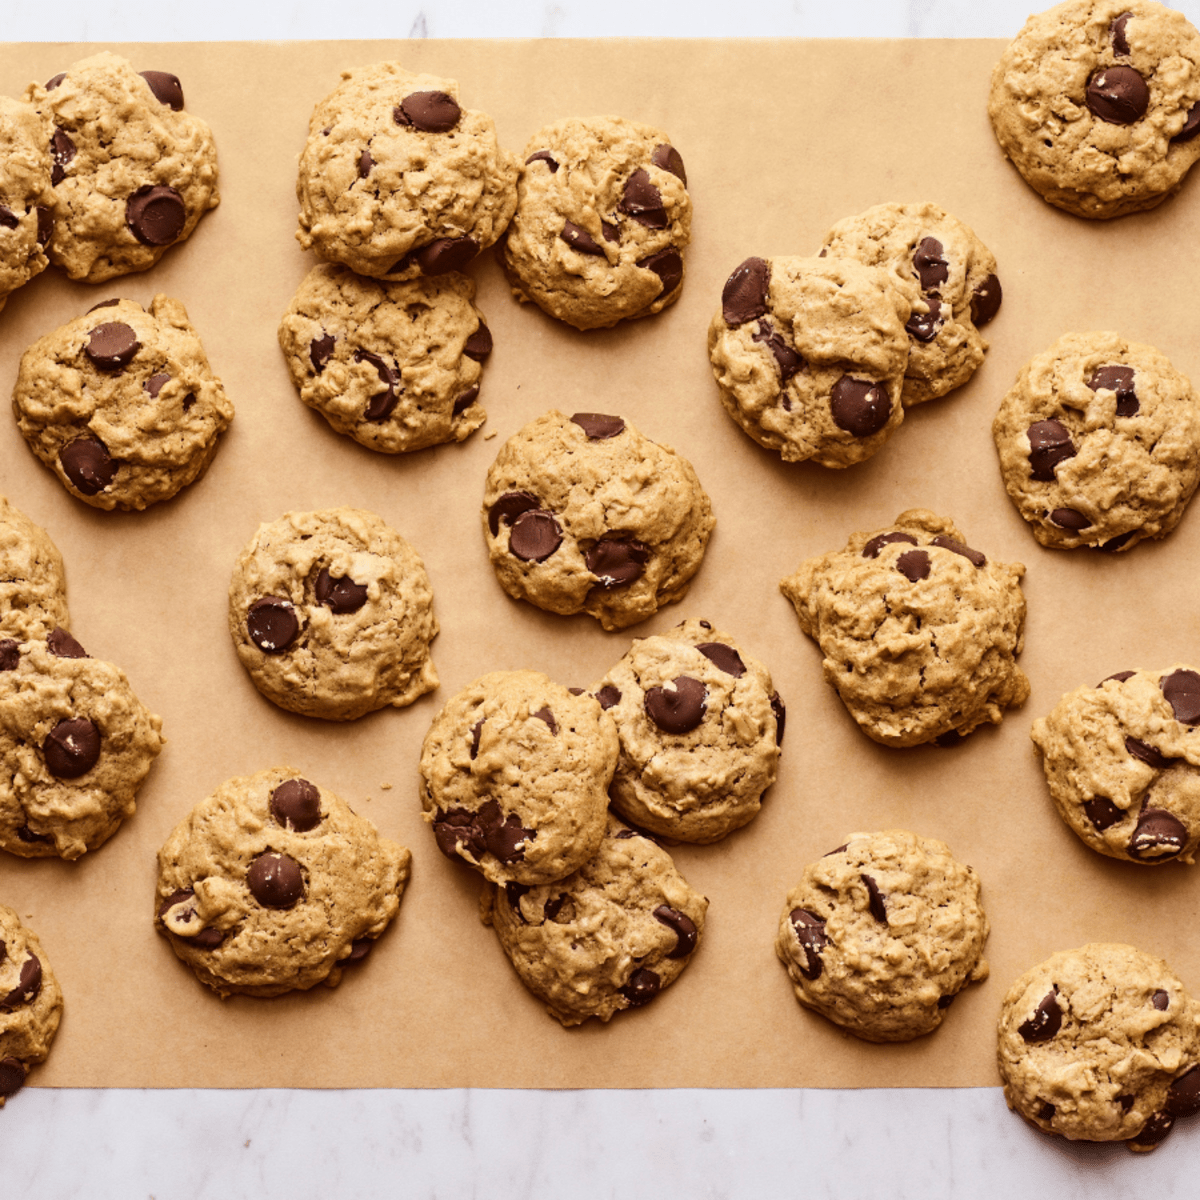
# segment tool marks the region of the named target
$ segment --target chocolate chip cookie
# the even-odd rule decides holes
[[[53,231],[50,142],[51,132],[49,125],[32,106],[5,96],[0,96],[0,311],[4,307],[9,294],[41,272],[49,264],[45,249]]]
[[[691,204],[683,158],[662,130],[619,117],[561,120],[537,132],[526,145],[515,214],[502,245],[501,259],[516,297],[583,331],[658,313],[680,297],[684,275],[683,251],[690,241]]]
[[[69,625],[63,559],[46,532],[0,494],[0,664],[16,658],[17,643],[38,639],[44,640],[53,629]]]
[[[61,990],[38,938],[22,924],[17,912],[0,904],[0,1107],[24,1085],[30,1068],[46,1060],[60,1022],[63,1005]]]
[[[684,596],[701,562],[715,521],[709,500],[689,462],[669,447],[652,442],[618,415],[550,412],[526,425],[502,447],[487,476],[481,519],[491,561],[501,586],[511,596],[559,614],[589,613],[611,632],[639,622]]]
[[[803,631],[821,645],[824,674],[864,733],[876,741],[895,747],[957,740],[985,722],[1000,723],[1005,708],[1021,704],[1029,694],[1028,680],[1014,660],[1023,647],[1025,602],[1020,586],[1024,565],[997,562],[969,545],[954,523],[925,510],[908,510],[885,530],[852,534],[846,549],[806,560],[794,574],[781,581],[781,590],[794,606]]]
[[[396,914],[410,873],[411,854],[404,846],[379,836],[374,824],[356,815],[342,799],[286,766],[227,781],[192,810],[159,851],[154,924],[200,981],[225,997],[235,994],[269,997],[323,983],[333,988],[341,981],[344,968],[361,963]]]

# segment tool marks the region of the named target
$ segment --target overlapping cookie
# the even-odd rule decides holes
[[[39,940],[35,934],[21,923],[18,913],[0,904],[0,1109],[24,1084],[30,1069],[47,1058],[61,1019],[63,1004],[62,992]]]
[[[44,270],[49,261],[45,249],[53,231],[51,179],[50,126],[31,105],[0,95],[0,311],[4,308],[9,294]]]

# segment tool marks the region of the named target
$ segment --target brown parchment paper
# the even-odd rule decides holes
[[[1124,940],[1166,957],[1191,988],[1200,991],[1200,948],[1194,935],[1200,868],[1137,868],[1093,854],[1055,816],[1027,732],[1066,690],[1126,668],[1200,661],[1200,514],[1189,514],[1169,540],[1115,556],[1041,550],[1005,497],[990,436],[991,417],[1021,364],[1065,331],[1107,327],[1158,346],[1188,376],[1200,378],[1195,326],[1200,180],[1153,213],[1093,224],[1046,207],[1000,157],[985,114],[989,72],[1002,47],[996,41],[555,41],[550,40],[113,46],[136,64],[181,75],[189,109],[212,123],[220,152],[222,204],[151,272],[85,288],[52,270],[12,296],[0,320],[0,389],[11,388],[20,354],[36,338],[109,296],[182,298],[238,411],[208,474],[176,499],[140,514],[105,514],[73,500],[30,454],[10,417],[0,415],[0,490],[50,532],[66,559],[73,632],[92,654],[122,664],[140,697],[163,717],[168,743],[140,795],[138,812],[105,847],[75,864],[0,856],[0,901],[16,907],[41,936],[67,997],[61,1033],[37,1086],[575,1087],[995,1085],[994,1020],[1014,976],[1054,951],[1094,940]],[[295,168],[312,107],[348,67],[387,58],[461,81],[465,103],[494,114],[503,143],[518,151],[539,127],[563,116],[618,113],[664,127],[685,159],[696,212],[683,298],[663,315],[613,331],[582,334],[512,300],[490,255],[471,268],[496,344],[481,389],[489,420],[467,443],[389,459],[336,435],[294,395],[276,340],[277,321],[312,261],[295,243]],[[476,910],[477,876],[442,858],[419,814],[416,767],[421,739],[439,706],[483,670],[534,667],[569,685],[590,686],[640,637],[690,616],[707,617],[768,664],[789,709],[781,774],[756,822],[714,846],[675,849],[680,870],[712,900],[703,945],[677,984],[646,1009],[564,1032],[523,989]],[[967,221],[996,253],[1005,295],[987,361],[967,388],[915,410],[876,458],[843,472],[784,464],[746,438],[723,413],[705,354],[705,332],[727,274],[748,255],[814,253],[832,222],[883,201],[930,199]],[[293,763],[414,850],[414,875],[397,920],[366,963],[334,990],[222,1002],[198,983],[151,927],[156,850],[185,813],[224,778]],[[842,546],[851,530],[881,527],[912,505],[951,515],[987,555],[1026,563],[1028,704],[952,751],[883,749],[860,734],[821,677],[819,656],[776,586],[804,557]],[[587,617],[561,619],[507,599],[490,571],[477,518],[485,471],[505,438],[546,409],[616,412],[691,458],[719,516],[706,560],[686,600],[625,634],[606,634]],[[231,565],[257,525],[286,511],[343,504],[375,509],[424,555],[443,631],[433,647],[442,687],[407,710],[387,710],[343,726],[286,714],[261,697],[240,668],[225,627]],[[942,838],[981,874],[991,926],[991,979],[962,993],[939,1032],[904,1046],[868,1046],[797,1006],[771,943],[784,896],[807,863],[857,831],[897,826]],[[0,45],[0,91],[16,95],[97,47]]]

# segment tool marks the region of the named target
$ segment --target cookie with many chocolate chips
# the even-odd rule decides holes
[[[561,120],[537,132],[527,144],[518,189],[518,205],[498,254],[516,297],[583,331],[659,313],[680,297],[684,275],[683,251],[690,241],[691,205],[683,159],[665,132],[647,125],[612,116]]]
[[[51,178],[50,126],[31,105],[0,95],[0,311],[4,308],[8,295],[44,270],[49,261],[45,249],[53,230]]]
[[[1042,545],[1058,548],[1090,547],[1106,551],[1128,550],[1143,540],[1164,538],[1177,525],[1200,480],[1200,402],[1190,382],[1155,347],[1126,341],[1114,332],[1066,334],[1023,367],[993,421],[993,434],[1007,493]]]
[[[60,1022],[63,1006],[61,990],[38,938],[22,924],[17,912],[0,904],[0,1108],[24,1085],[30,1068],[46,1060]]]
[[[76,62],[43,85],[30,85],[25,97],[51,126],[53,237],[46,252],[73,279],[94,283],[152,267],[170,247],[190,237],[201,217],[219,202],[216,148],[208,125],[184,109],[183,89],[177,76],[157,69],[137,72],[127,60],[106,51]]]
[[[1025,566],[998,562],[970,546],[952,522],[920,509],[905,511],[886,530],[852,534],[846,548],[804,561],[795,573],[781,581],[780,589],[795,607],[802,631],[820,644],[824,674],[864,733],[884,745],[907,747],[968,734],[981,724],[1001,722],[1005,708],[1021,704],[1029,694],[1029,682],[1015,660],[1024,643],[1025,602],[1020,586]]]
[[[1108,218],[1151,208],[1176,191],[1200,154],[1200,34],[1182,14],[1151,0],[1069,0],[1030,18],[998,62],[992,76],[989,113],[1000,147],[1030,186],[1052,205],[1085,218]]]
[[[910,352],[907,326],[913,306],[888,271],[847,258],[751,257],[738,266],[725,283],[721,306],[709,325],[708,352],[722,403],[730,416],[752,439],[791,462],[811,460],[825,467],[844,468],[874,455],[903,420],[902,390]]]
[[[235,412],[219,378],[213,374],[201,341],[181,302],[161,294],[154,297],[148,311],[131,299],[108,300],[35,342],[22,357],[13,395],[13,408],[20,431],[32,449],[73,496],[98,509],[141,510],[173,496],[200,476],[216,453],[219,439]]]
[[[689,462],[669,447],[651,441],[617,415],[550,412],[526,425],[502,447],[487,475],[481,519],[491,561],[501,586],[511,596],[559,614],[589,613],[611,632],[639,622],[684,596],[701,562],[715,521],[709,500]]]
[[[37,639],[43,640],[55,629],[69,625],[64,567],[60,553],[45,531],[0,495],[0,665],[10,659],[15,663],[16,643]]]
[[[351,720],[385,706],[405,707],[439,684],[430,655],[430,644],[438,632],[429,580],[422,561],[407,541],[373,512],[345,507],[311,512],[293,512],[261,525],[238,559],[230,582],[228,624],[237,654],[256,686],[267,698],[288,711],[334,720]]]
[[[344,969],[361,963],[395,916],[410,873],[411,854],[404,846],[380,836],[372,823],[356,815],[341,798],[286,766],[226,781],[192,810],[159,851],[154,924],[200,981],[224,997],[235,994],[269,997],[323,983],[333,988],[341,981]]]
[[[980,902],[980,882],[974,870],[954,859],[946,843],[898,829],[872,834],[853,834],[844,844],[808,866],[800,883],[789,892],[777,927],[776,952],[786,968],[799,1002],[870,1042],[908,1041],[937,1029],[954,998],[967,984],[987,978],[988,964],[982,953],[990,926]]]
[[[525,986],[547,1004],[547,1011],[565,1027],[576,1026],[594,1016],[607,1023],[616,1013],[648,1004],[679,977],[699,945],[709,901],[686,883],[667,852],[610,816],[598,852],[576,871],[560,881],[534,886],[489,884],[481,901],[481,918],[495,929],[500,943]]]
[[[459,272],[401,282],[369,279],[337,265],[323,264],[311,269],[293,298],[279,328],[279,341],[302,402],[321,413],[333,428],[372,449],[394,454],[465,439],[487,419],[479,399],[483,365],[492,349],[492,336],[474,303],[475,284]]]
[[[1074,1139],[1093,1141],[1125,1141],[1131,1151],[1151,1151],[1168,1135],[1176,1119],[1200,1112],[1200,1007],[1162,959],[1124,944],[1095,943],[1053,955],[1021,976],[1004,996],[998,1027],[998,1064],[1008,1106],[1043,1131]]]
[[[303,247],[362,274],[399,280],[456,272],[498,239],[516,208],[517,156],[500,148],[491,116],[461,106],[457,81],[408,72],[396,63],[384,62],[343,72],[341,83],[313,109],[308,139],[300,156],[297,195],[300,205],[298,239]]]
[[[785,711],[765,666],[707,621],[689,620],[664,634],[635,641],[625,657],[591,690],[616,723],[622,749],[610,790],[611,805],[626,819],[650,832],[686,842],[712,843],[756,817],[765,791],[776,779]]]
[[[615,725],[596,700],[583,692],[576,694],[535,671],[500,671],[481,676],[452,698],[435,718],[425,738],[420,761],[422,807],[442,853],[470,864],[494,882],[533,885],[559,880],[573,872],[595,853],[604,834],[607,792],[617,760],[618,740]]]

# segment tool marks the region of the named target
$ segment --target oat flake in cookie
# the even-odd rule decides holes
[[[136,71],[128,61],[106,51],[75,63],[40,86],[30,85],[25,96],[50,125],[54,230],[48,250],[51,261],[63,268],[72,279],[94,283],[152,267],[171,246],[189,237],[204,213],[218,204],[216,148],[208,124],[184,110],[183,88],[177,76],[160,70]]]
[[[320,412],[334,429],[379,452],[398,453],[465,439],[487,419],[479,398],[483,366],[492,349],[492,335],[474,303],[475,283],[459,272],[401,282],[365,278],[341,266],[322,264],[311,270],[297,291],[279,329],[279,341],[302,402]]]
[[[30,105],[0,95],[0,311],[4,307],[9,294],[38,274],[49,264],[45,249],[53,230],[51,179],[50,126]]]
[[[200,980],[223,996],[238,993],[266,998],[321,983],[336,987],[346,969],[363,961],[396,914],[410,873],[411,855],[405,847],[380,836],[372,823],[356,815],[343,800],[291,768],[279,767],[227,781],[192,810],[159,851],[154,924]]]
[[[562,120],[535,133],[525,148],[515,216],[501,245],[501,259],[518,300],[534,302],[545,312],[583,331],[659,313],[680,297],[684,275],[683,251],[690,240],[691,204],[683,159],[664,131],[619,117]]]
[[[775,948],[791,979],[798,1000],[863,1039],[874,1042],[908,1041],[937,1029],[958,991],[989,974],[983,951],[990,927],[979,900],[980,882],[974,870],[954,860],[946,843],[898,829],[872,834],[853,834],[844,844],[808,866],[800,883],[788,893],[778,928]]]
[[[1012,389],[1004,397],[992,427],[1005,488],[1040,544],[1057,548],[1091,547],[1110,552],[1130,549],[1140,541],[1165,537],[1179,522],[1200,478],[1200,403],[1189,380],[1152,346],[1129,342],[1112,332],[1067,334],[1023,367]]]
[[[609,631],[633,625],[683,597],[701,562],[715,522],[709,501],[690,463],[671,448],[651,441],[619,416],[596,413],[563,414],[553,410],[525,426],[502,447],[487,476],[481,519],[491,561],[500,584],[509,595],[559,614],[589,613]]]
[[[1004,996],[998,1027],[998,1064],[1008,1106],[1045,1132],[1087,1141],[1125,1141],[1131,1151],[1150,1151],[1168,1135],[1177,1119],[1200,1111],[1200,1007],[1162,959],[1127,945],[1094,943],[1053,955],[1021,976]]]
[[[439,631],[432,607],[432,590],[422,561],[407,541],[372,512],[346,507],[312,512],[293,512],[260,527],[237,561],[230,584],[228,624],[238,656],[257,687],[269,700],[290,711],[333,720],[352,720],[385,706],[405,707],[439,684],[430,655],[430,643]]]
[[[63,1006],[62,993],[39,940],[34,933],[22,925],[17,912],[0,904],[0,1108],[24,1085],[30,1068],[46,1060],[60,1022]]]
[[[821,646],[824,674],[864,733],[887,746],[906,747],[941,740],[944,745],[988,722],[999,724],[1007,707],[1021,704],[1029,694],[1029,682],[1014,660],[1023,645],[1025,601],[1019,585],[1025,566],[998,562],[968,544],[955,524],[926,510],[908,510],[884,530],[853,534],[846,549],[806,560],[794,574],[781,581],[781,590],[795,608],[803,631]]]
[[[708,902],[680,876],[670,856],[647,838],[609,817],[603,841],[594,857],[565,879],[541,886],[489,885],[481,902],[482,919],[493,926],[502,946],[525,986],[547,1004],[547,1011],[566,1027],[578,1025],[594,1016],[607,1023],[618,1011],[645,1006],[675,981],[690,961],[703,932]]]
[[[17,643],[37,639],[43,640],[55,629],[69,625],[64,567],[60,553],[45,531],[0,495],[0,665],[14,658]]]

